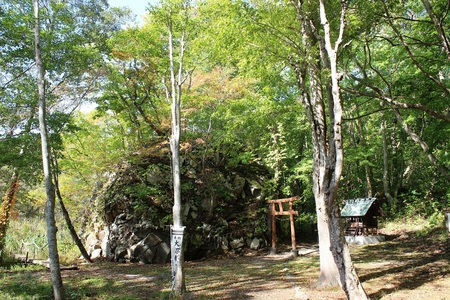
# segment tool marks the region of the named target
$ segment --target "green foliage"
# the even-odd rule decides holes
[[[8,255],[12,256],[15,254],[25,255],[28,253],[28,258],[43,259],[48,259],[47,237],[45,220],[42,215],[32,217],[21,217],[18,219],[13,219],[10,223],[6,238],[6,245],[5,250]],[[79,251],[72,239],[72,238],[61,216],[58,214],[57,218],[58,228],[57,237],[61,263],[65,263],[70,264],[77,260],[80,256]]]
[[[182,107],[182,129],[187,145],[184,153],[187,160],[199,165],[197,194],[218,202],[214,212],[220,215],[237,199],[225,178],[234,172],[253,173],[256,164],[271,173],[262,183],[266,199],[297,195],[302,197],[296,205],[301,213],[297,220],[301,227],[313,225],[314,205],[312,190],[312,152],[310,128],[304,110],[298,100],[306,91],[299,90],[294,70],[311,49],[303,49],[295,8],[285,1],[239,1],[219,0],[192,4],[189,11],[180,9],[187,1],[164,1],[150,7],[150,13],[144,26],[121,28],[120,24],[127,18],[127,11],[110,8],[102,1],[51,1],[43,14],[43,48],[48,80],[49,124],[52,146],[59,157],[61,190],[76,224],[81,224],[85,216],[100,216],[105,204],[91,194],[97,194],[123,161],[141,157],[148,145],[166,139],[170,130],[170,105],[167,101],[168,76],[167,17],[171,7],[176,33],[184,26],[190,31],[185,59],[186,77]],[[394,200],[386,210],[391,218],[428,218],[430,230],[441,223],[441,209],[449,206],[450,190],[445,172],[450,162],[448,108],[449,88],[449,61],[438,38],[439,34],[420,1],[350,2],[344,47],[339,55],[344,112],[344,138],[345,164],[338,198],[352,198],[385,193],[383,181],[385,175]],[[17,209],[27,217],[41,214],[43,200],[40,189],[34,185],[42,180],[39,136],[37,132],[36,89],[33,67],[34,58],[30,26],[33,22],[31,3],[14,0],[6,0],[0,10],[0,160],[0,185],[1,191],[14,170],[18,172],[22,181]],[[158,207],[167,212],[159,223],[166,225],[170,222],[171,194],[170,178],[160,178],[168,170],[137,167],[136,172],[123,180],[132,180],[107,205],[133,200],[132,209],[137,212],[160,213]],[[9,252],[18,249],[21,239],[37,241],[44,225],[37,221],[39,230],[35,233],[25,222],[22,234],[12,227]],[[436,1],[432,5],[446,33],[450,31],[445,1]],[[92,101],[98,105],[92,114],[73,114],[72,109],[81,102]],[[263,208],[256,208],[255,234],[260,235],[267,231]],[[195,185],[187,168],[181,191],[191,200]],[[60,245],[65,253],[74,253],[64,234]],[[386,154],[380,129],[380,124],[386,124]],[[423,143],[416,141],[403,129],[407,125]],[[200,149],[190,158],[190,146]],[[384,153],[387,157],[387,166],[383,165]],[[180,36],[175,36],[174,42],[179,44]]]
[[[165,97],[165,87],[161,82],[161,78],[164,78],[168,63],[166,51],[162,50],[166,41],[162,36],[162,28],[156,28],[149,24],[141,28],[130,28],[120,31],[109,40],[111,51],[109,61],[105,62],[106,76],[106,83],[103,87],[103,95],[95,100],[98,105],[97,109],[100,115],[106,116],[113,111],[126,129],[128,135],[138,139],[134,142],[140,147],[146,142],[145,136],[167,136],[170,113],[170,106]]]
[[[428,218],[431,225],[435,225],[441,222],[435,218],[443,213],[444,208],[448,207],[449,203],[447,199],[437,200],[431,201],[423,194],[417,191],[413,190],[409,193],[405,194],[400,194],[396,200],[396,204],[394,207],[390,208],[390,212],[393,217],[404,217],[412,219],[416,217]]]
[[[349,56],[343,55],[343,65],[348,75],[342,82],[347,99],[344,103],[347,109],[347,114],[355,117],[347,126],[346,160],[347,164],[345,191],[349,196],[361,195],[368,189],[365,178],[371,178],[374,189],[373,193],[383,191],[382,177],[384,171],[388,171],[391,194],[403,194],[402,189],[421,191],[423,202],[428,203],[446,197],[439,174],[441,166],[448,166],[448,160],[441,149],[448,148],[448,131],[449,123],[439,112],[445,110],[445,101],[441,101],[444,94],[448,95],[448,83],[447,72],[448,60],[430,16],[424,9],[423,3],[412,1],[406,7],[395,2],[383,3],[355,3],[357,9],[350,16],[349,20],[357,26],[349,25],[352,38],[352,47],[347,48]],[[389,161],[388,170],[384,170],[381,137],[376,130],[384,121],[387,125],[386,134],[388,142],[386,155]],[[400,106],[414,108],[393,112],[392,109]],[[442,2],[432,3],[434,9],[440,10]],[[415,136],[415,142],[412,134],[404,130],[406,124]],[[436,157],[435,161],[430,164],[430,152]],[[363,121],[358,121],[357,116],[364,116]],[[388,100],[395,101],[397,105],[389,104]],[[448,182],[448,170],[445,176]],[[383,113],[377,113],[381,108]]]
[[[266,237],[269,231],[269,225],[266,218],[263,217],[269,215],[269,210],[267,206],[260,208],[256,210],[256,217],[254,230],[253,234],[257,237]]]

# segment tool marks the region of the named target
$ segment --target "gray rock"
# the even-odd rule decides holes
[[[164,177],[162,172],[160,168],[159,167],[155,165],[151,165],[151,168],[150,166],[148,170],[147,168],[146,179],[147,183],[148,183],[152,185],[156,185],[164,181]]]
[[[132,258],[129,258],[133,261],[138,261],[142,263],[151,264],[155,255],[155,251],[154,251],[148,246],[142,243],[140,243],[132,247]]]
[[[142,242],[142,244],[146,245],[150,247],[154,247],[161,243],[163,240],[158,236],[154,233],[150,233]]]
[[[250,244],[250,248],[253,250],[257,250],[259,249],[261,245],[261,241],[257,238],[255,238],[257,237],[253,238]]]
[[[228,241],[226,237],[223,237],[220,241],[220,246],[222,250],[227,251],[229,250],[229,245]]]
[[[156,247],[156,251],[155,256],[153,260],[154,263],[166,263],[170,261],[170,247],[166,242],[162,242]]]
[[[121,247],[117,247],[115,250],[114,257],[116,261],[121,261],[125,260],[126,256],[128,256],[128,249],[122,246]]]
[[[233,184],[233,191],[236,196],[242,194],[245,184],[246,181],[245,178],[238,176],[236,176],[233,181],[232,186]]]
[[[255,199],[260,199],[262,195],[262,191],[263,189],[261,185],[255,180],[247,179],[248,185],[249,183],[251,193],[253,197],[257,198]]]
[[[85,242],[87,252],[91,255],[94,250],[98,248],[99,241],[95,233],[96,232],[91,232],[86,239],[86,244]]]
[[[228,227],[228,223],[225,219],[221,218],[218,218],[217,221],[217,223],[219,226]]]
[[[212,228],[213,227],[209,224],[203,223],[202,226],[203,231],[208,233],[211,232]]]
[[[102,256],[104,257],[108,257],[111,255],[111,251],[109,239],[109,231],[108,227],[106,227],[100,232],[99,236],[101,237],[100,240],[100,247],[102,251]]]
[[[243,247],[245,243],[244,244],[244,239],[242,238],[238,239],[235,239],[231,241],[230,242],[230,247],[234,250],[239,249]]]

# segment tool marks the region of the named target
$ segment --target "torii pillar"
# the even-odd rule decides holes
[[[300,198],[296,195],[295,197],[273,200],[268,200],[268,202],[271,206],[271,221],[272,237],[272,241],[271,254],[276,254],[276,216],[280,215],[282,216],[289,215],[290,219],[291,238],[292,246],[292,254],[297,257],[295,230],[294,215],[298,215],[298,211],[293,210],[293,202]],[[283,207],[283,203],[289,203],[289,211],[284,211]],[[276,209],[278,205],[278,210]]]

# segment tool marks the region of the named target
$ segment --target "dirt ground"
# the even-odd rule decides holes
[[[185,263],[185,269],[187,293],[186,299],[230,299],[281,300],[298,299],[302,300],[347,299],[340,288],[317,289],[313,287],[319,275],[319,261],[317,244],[302,244],[297,247],[301,255],[295,258],[291,257],[289,252],[281,251],[275,255],[270,255],[267,250],[223,257],[216,257],[198,261]],[[373,245],[351,247],[352,258],[359,277],[370,299],[397,300],[423,299],[430,300],[450,299],[450,288],[449,241],[444,239],[438,240],[435,235],[421,236],[407,232],[386,235],[386,242]],[[171,299],[170,274],[170,264],[160,265],[148,265],[128,263],[115,263],[107,261],[97,261],[92,264],[80,264],[78,270],[62,270],[64,284],[70,299],[119,299],[123,300],[140,299]],[[50,281],[49,272],[40,270],[19,274],[12,270],[3,274],[0,283],[1,292],[22,296],[7,299],[49,299]],[[45,287],[41,290],[36,287],[40,285]],[[25,282],[16,282],[22,278]],[[16,289],[11,288],[15,283]]]
[[[187,291],[187,299],[259,299],[263,300],[316,299],[347,299],[340,288],[317,289],[313,287],[319,273],[318,245],[305,244],[298,247],[302,255],[292,259],[289,252],[282,252],[272,256],[266,252],[250,252],[245,255],[217,258],[185,263],[185,268]],[[410,233],[402,233],[395,235],[387,236],[387,241],[376,245],[351,246],[352,258],[358,274],[370,299],[396,300],[425,299],[429,300],[450,299],[450,283],[449,246],[448,241],[439,241],[429,237],[419,237]],[[117,264],[109,262],[98,262],[94,264],[82,266],[76,271],[63,271],[64,280],[92,293],[85,295],[91,298],[108,299],[108,295],[101,296],[101,287],[97,291],[87,284],[91,278],[101,278],[117,289],[116,299],[170,299],[170,265],[157,266],[134,264]]]

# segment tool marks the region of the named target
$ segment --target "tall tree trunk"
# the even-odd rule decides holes
[[[299,87],[302,93],[301,99],[305,108],[309,120],[312,133],[313,153],[313,191],[315,198],[319,237],[320,267],[320,273],[317,285],[326,286],[341,285],[348,299],[368,299],[352,264],[350,254],[341,225],[339,206],[337,202],[337,191],[343,167],[342,120],[342,109],[339,82],[342,76],[337,72],[337,53],[342,40],[345,26],[346,1],[341,1],[342,8],[339,31],[333,48],[331,40],[330,24],[327,19],[324,0],[320,0],[320,21],[323,27],[323,35],[321,35],[315,11],[305,11],[303,0],[296,0],[295,4],[301,27],[302,40],[305,51],[305,59],[294,64]],[[324,68],[331,73],[331,78],[327,78],[325,84],[322,79]],[[323,95],[323,85],[327,86],[327,95]],[[327,106],[325,105],[324,96],[327,100]],[[327,122],[331,127],[327,129]]]
[[[84,246],[77,233],[71,221],[70,216],[65,206],[57,183],[55,183],[56,187],[56,192],[62,212],[68,228],[72,238],[75,243],[80,251],[81,254],[85,260],[91,263],[92,263],[92,261]]]
[[[383,159],[383,175],[382,179],[383,183],[383,188],[384,194],[386,198],[390,204],[393,204],[393,198],[391,193],[390,180],[390,174],[389,169],[390,171],[389,162],[389,153],[387,140],[386,135],[386,121],[382,118],[380,127],[382,139]]]
[[[374,195],[373,188],[371,172],[371,170],[368,164],[366,163],[364,167],[365,168],[365,172],[367,187],[367,197],[371,197]]]
[[[2,203],[0,209],[0,267],[3,263],[4,257],[4,252],[6,232],[8,227],[11,213],[12,209],[13,210],[16,197],[19,186],[18,174],[15,171],[12,177],[11,183],[6,193],[2,199]]]
[[[331,83],[332,97],[328,97],[329,118],[330,124],[334,127],[330,129],[330,135],[328,139],[325,137],[324,142],[318,144],[328,146],[328,148],[319,149],[318,152],[325,157],[325,170],[323,180],[319,181],[319,188],[318,193],[325,193],[327,203],[327,207],[326,211],[329,215],[330,221],[329,226],[331,245],[331,250],[337,267],[339,271],[341,284],[344,291],[349,299],[361,300],[368,299],[364,289],[357,275],[352,262],[349,249],[345,239],[344,232],[341,228],[341,224],[339,206],[337,202],[337,192],[343,168],[343,161],[342,108],[339,82],[342,78],[337,69],[338,50],[342,41],[346,22],[345,18],[346,14],[347,4],[345,0],[341,1],[341,13],[339,33],[333,46],[331,39],[331,31],[327,16],[325,4],[325,0],[320,0],[320,17],[324,32],[324,47],[328,57],[323,59],[323,66],[329,66],[331,73]]]
[[[372,171],[370,165],[366,162],[365,161],[364,166],[365,173],[367,188],[367,197],[371,197],[374,195],[373,182],[373,176]],[[360,118],[356,120],[357,125],[356,126],[361,140],[360,142],[363,147],[367,147],[369,146],[365,137],[364,129]],[[370,160],[369,155],[368,157],[367,155],[366,160]]]
[[[273,178],[274,180],[275,190],[278,191],[281,183],[282,168],[282,164],[283,156],[281,147],[282,147],[283,132],[282,128],[280,124],[276,125],[269,130],[271,131],[272,143],[273,151],[272,149],[274,162],[273,161],[274,174]],[[276,195],[277,197],[280,195]]]
[[[184,254],[183,239],[184,229],[182,221],[181,206],[180,160],[179,149],[180,144],[181,124],[180,106],[181,98],[181,88],[183,81],[182,75],[183,71],[184,39],[184,32],[181,36],[180,43],[178,67],[178,72],[175,71],[173,38],[172,15],[170,10],[170,15],[168,19],[169,49],[171,84],[170,92],[172,103],[172,134],[170,140],[170,144],[172,156],[172,172],[174,197],[173,214],[173,222],[171,242],[171,251],[177,253],[172,253],[172,291],[176,297],[184,295],[186,291],[184,271]]]
[[[364,148],[367,148],[369,146],[367,141],[365,137],[366,136],[364,130],[363,125],[360,119],[356,119],[354,129],[355,133],[350,135],[355,148],[360,145]],[[370,166],[368,162],[364,162],[363,166],[366,179],[367,191],[367,197],[371,197],[374,195],[373,182],[373,174]],[[370,154],[364,157],[366,161],[370,161]],[[357,167],[358,169],[362,166],[358,163]]]
[[[322,98],[322,83],[320,77],[320,59],[315,52],[304,50],[302,56],[306,57],[307,64],[302,61],[290,61],[293,68],[296,74],[298,87],[301,92],[301,100],[308,118],[311,127],[313,151],[313,192],[315,200],[316,209],[320,259],[320,273],[316,285],[320,287],[327,286],[335,286],[340,284],[339,277],[339,270],[334,262],[334,258],[331,251],[330,224],[330,215],[327,207],[328,199],[326,199],[321,178],[324,178],[325,162],[326,157],[322,156],[327,152],[323,140],[327,138],[325,114],[325,106]],[[303,45],[304,49],[317,49],[318,40],[313,33],[316,30],[313,21],[307,18],[306,14],[303,10],[303,2],[299,0],[294,3],[297,10],[297,16],[300,22]]]
[[[64,291],[60,268],[56,234],[57,230],[54,213],[55,209],[55,189],[52,181],[50,151],[46,121],[45,77],[45,71],[41,55],[40,30],[39,5],[39,0],[34,0],[34,8],[35,26],[34,31],[35,37],[35,60],[37,68],[37,81],[39,101],[39,127],[41,138],[41,145],[46,194],[47,198],[46,203],[46,213],[47,233],[50,267],[53,290],[53,299],[58,300],[65,299]]]
[[[382,177],[383,184],[383,188],[384,194],[388,202],[392,205],[393,203],[393,199],[390,186],[389,157],[388,147],[386,133],[386,122],[384,118],[384,114],[382,110],[380,112],[381,121],[380,128],[382,140],[383,158],[383,179]]]

